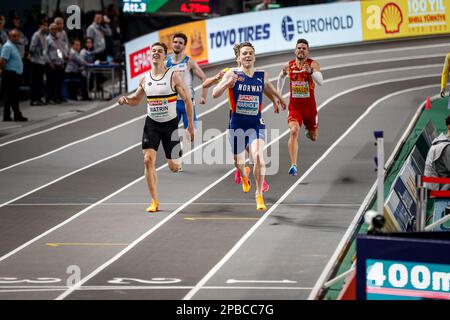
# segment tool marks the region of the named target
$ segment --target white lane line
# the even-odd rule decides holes
[[[140,177],[118,190],[106,197],[93,204],[81,211],[76,214],[70,218],[64,221],[40,235],[34,238],[27,242],[10,252],[1,257],[0,258],[0,262],[20,251],[31,244],[52,232],[58,229],[68,223],[77,218],[92,208],[93,208],[109,199],[118,194],[122,191],[135,184],[145,177]],[[346,93],[378,84],[383,84],[391,82],[401,81],[405,80],[409,80],[411,78],[401,78],[397,79],[392,79],[375,83],[375,84],[367,84],[363,86],[355,87],[335,95],[336,98]],[[334,99],[329,99],[317,107],[319,111]],[[184,157],[195,151],[204,145],[204,143],[182,156]],[[221,137],[227,133],[225,131],[208,142],[211,142]],[[157,168],[157,171],[167,166],[167,163]],[[264,113],[273,104],[269,104],[263,111]],[[437,76],[435,75],[430,75],[426,76],[419,77],[420,78]],[[287,97],[289,94],[289,92],[282,96]],[[332,81],[330,78],[324,81]],[[415,80],[417,77],[413,77]]]
[[[43,233],[27,242],[10,252],[0,257],[0,262],[15,254],[36,241],[42,238],[72,221],[91,209],[104,202],[137,183],[145,178],[142,176],[133,181],[104,198],[90,205],[86,208],[64,221]],[[183,157],[187,156],[192,153],[197,151],[198,149],[211,142],[216,139],[212,139],[200,145],[186,153]],[[162,165],[155,170],[158,171],[168,166],[167,162],[166,164]]]
[[[0,169],[0,173],[7,170],[29,162],[45,157],[52,154],[70,147],[75,145],[92,139],[99,136],[110,132],[120,128],[137,121],[145,118],[146,114],[141,116],[137,117],[108,129],[97,133],[79,140],[74,141],[70,143],[38,156],[27,159],[6,167]]]
[[[420,49],[443,48],[448,48],[448,43],[438,43],[440,44],[426,45],[408,46],[396,48],[382,49],[372,50],[368,50],[352,52],[347,53],[343,54],[337,54],[322,56],[321,59],[327,59],[338,58],[344,56],[354,56],[368,54],[389,53],[403,51],[407,51]]]
[[[436,77],[442,75],[437,73],[436,73],[434,74],[427,74],[419,76],[407,77],[379,81],[354,87],[343,91],[336,95],[328,99],[324,102],[323,101],[322,105],[325,105],[329,103],[339,97],[354,91],[367,88],[373,86],[391,83],[392,82],[398,82],[402,81],[415,80],[419,79]],[[341,77],[338,78],[342,78],[347,76],[345,76]],[[414,68],[409,68],[412,69]],[[325,79],[324,82],[326,81]]]
[[[52,232],[58,229],[68,223],[77,218],[92,208],[93,208],[99,204],[104,202],[112,197],[143,179],[143,177],[140,177],[115,192],[93,204],[66,220],[36,237],[27,242],[10,252],[1,257],[0,258],[0,262],[20,251],[31,244]],[[361,88],[372,86],[374,84],[367,84],[364,86],[356,87],[352,89],[346,91],[347,93]],[[332,99],[328,99],[318,107],[318,111],[328,104]],[[381,84],[398,81],[398,79],[392,79],[378,83],[376,84]],[[199,148],[203,146],[203,144],[192,150],[183,156],[186,156],[195,151]],[[216,137],[212,140],[217,139],[225,134],[227,132],[223,132],[222,134]],[[160,166],[157,170],[164,168],[167,164]],[[272,104],[269,104],[264,111],[268,109]],[[345,93],[339,93],[337,97]],[[400,78],[400,80],[406,80],[404,78]],[[283,96],[286,96],[290,93],[288,93]],[[327,80],[331,82],[331,79]]]
[[[136,118],[130,120],[124,123],[82,139],[73,142],[48,152],[39,156],[27,159],[4,168],[0,169],[0,173],[7,170],[32,161],[39,159],[57,152],[82,142],[86,141],[124,126],[139,120],[144,119],[147,115],[143,115]],[[431,64],[429,65],[425,65],[406,67],[383,69],[365,72],[351,74],[332,78],[324,80],[324,83],[346,79],[351,78],[358,76],[364,76],[390,72],[402,71],[406,70],[419,69],[423,69],[435,67],[441,67],[441,64]],[[222,106],[229,102],[225,99],[217,104],[215,107],[209,109],[198,116],[199,118],[212,112],[218,109]],[[269,78],[269,81],[273,81],[277,79],[277,77]],[[325,102],[327,103],[335,98],[334,96],[330,98]],[[417,77],[415,78],[409,78],[412,79],[417,79],[422,77]],[[346,90],[340,94],[342,95],[345,94]],[[327,70],[327,68],[322,68],[322,70]],[[353,64],[358,66],[358,63]],[[374,85],[379,84],[375,83]]]
[[[27,135],[20,138],[19,138],[5,142],[0,144],[0,148],[1,147],[20,141],[24,140],[28,138],[52,131],[65,126],[84,120],[90,118],[114,108],[119,105],[115,102],[114,104],[110,106],[100,110],[88,115],[69,121],[50,128]]]
[[[331,207],[358,207],[359,209],[360,204],[345,204],[341,203],[337,204],[311,203],[286,203],[281,205],[290,206],[298,206]],[[91,205],[91,203],[28,203],[24,204],[11,204],[8,206],[84,206]],[[213,205],[223,205],[242,206],[246,206],[250,205],[254,206],[254,202],[196,202],[191,205],[204,205],[208,206]],[[148,202],[128,202],[118,203],[113,202],[109,203],[102,203],[98,206],[119,206],[140,205],[138,206],[148,205]],[[181,205],[185,202],[160,202],[161,205]],[[274,203],[266,202],[266,205],[270,205]]]
[[[197,199],[224,179],[234,171],[234,167],[223,176],[203,190],[160,222],[133,242],[130,246],[124,249],[115,256],[93,271],[93,272],[83,279],[72,288],[56,298],[56,300],[61,300],[68,296],[74,290],[78,288],[88,281],[107,267],[116,261],[130,250],[163,225],[179,212],[192,203]],[[319,164],[355,125],[361,119],[369,112],[367,111],[343,134],[319,159],[288,191],[290,193],[315,167]],[[268,210],[269,214],[286,198],[288,193],[286,193],[276,202],[277,203]],[[269,143],[265,148],[267,148],[272,144],[280,139],[289,133],[289,128],[280,136]],[[192,292],[196,292],[205,284],[203,283],[191,291]],[[318,107],[318,111],[326,105],[325,103]],[[397,79],[391,79],[387,82],[393,82],[398,81]],[[266,213],[262,220],[264,221],[268,214]],[[255,226],[259,226],[259,221]]]
[[[45,236],[67,224],[82,215],[86,212],[107,200],[111,198],[135,184],[144,179],[144,176],[141,176],[113,193],[102,199],[90,205],[86,208],[79,212],[73,216],[50,229],[36,237],[23,244],[10,252],[0,257],[0,262],[6,259]],[[227,132],[226,130],[220,134],[189,151],[181,157],[183,158],[196,151],[208,144],[224,136]],[[274,104],[270,103],[263,109],[263,113],[270,109]],[[156,171],[159,171],[164,168],[168,166],[167,163],[157,168]],[[199,118],[205,114],[213,110],[209,110],[198,116]],[[289,95],[287,93],[285,96]]]
[[[71,176],[77,173],[87,169],[96,165],[100,163],[121,155],[133,149],[141,144],[142,143],[137,143],[127,148],[122,150],[119,152],[97,161],[64,175],[41,186],[30,191],[15,198],[0,204],[0,208],[1,208],[21,199],[33,193],[43,189],[51,185]]]
[[[75,145],[92,139],[120,128],[128,125],[134,122],[144,119],[148,115],[146,114],[137,117],[132,119],[124,123],[115,126],[106,130],[97,133],[79,140],[74,141],[70,143],[38,156],[30,158],[14,164],[7,167],[1,168],[0,171],[1,172],[5,171],[26,163],[42,158]],[[219,103],[215,106],[205,111],[197,116],[199,118],[208,114],[218,109],[222,106],[226,104],[229,100],[225,99]],[[278,79],[275,77],[268,80],[272,81]],[[180,127],[183,125],[181,124],[178,126]]]
[[[142,235],[132,243],[106,262],[99,267],[68,290],[56,298],[56,300],[61,300],[69,295],[77,288],[78,288],[88,281],[107,267],[119,259],[137,245],[154,232],[189,205],[213,188],[222,181],[235,171],[235,168],[232,169],[212,183],[210,184],[200,192],[174,211],[169,215],[149,230]],[[289,133],[289,130],[286,130],[285,132],[276,138],[266,145],[264,149],[266,149],[274,143],[281,139]]]
[[[369,54],[385,53],[409,50],[424,49],[445,47],[449,47],[447,43],[441,44],[427,45],[417,46],[411,46],[399,48],[382,49],[369,51],[361,51],[330,55],[318,56],[314,58],[321,60],[360,55]],[[9,141],[0,144],[0,148],[1,147],[41,134],[49,132],[57,129],[89,118],[98,115],[119,105],[115,102],[114,104],[106,108],[85,116],[44,130]],[[284,65],[287,62],[279,62],[281,63],[268,64],[257,67],[262,69],[280,66]],[[398,58],[394,58],[390,60],[378,60],[374,62],[398,61]],[[195,91],[201,88],[201,85],[199,85],[193,89]],[[440,55],[431,55],[428,57],[435,57]],[[421,58],[427,56],[418,56],[415,58]],[[407,60],[410,58],[406,57],[406,58],[402,60]]]
[[[435,87],[439,85],[428,85],[426,86],[406,89],[389,94],[377,100],[369,106],[363,114],[330,146],[314,164],[312,164],[304,174],[296,181],[258,221],[235,245],[197,284],[182,300],[190,300],[218,271],[238,250],[245,242],[258,228],[267,218],[293,191],[335,148],[361,121],[380,103],[387,99],[399,94],[424,88]]]
[[[243,283],[257,283],[268,284],[275,283],[273,284],[280,283],[284,283],[289,284],[289,283],[293,284],[298,282],[296,281],[286,279],[282,280],[241,280],[233,279],[229,279],[225,282],[228,284]]]
[[[442,48],[448,48],[448,43],[441,43],[443,44],[427,45],[415,46],[411,46],[399,48],[384,49],[372,50],[368,50],[352,52],[337,54],[318,56],[310,56],[312,58],[319,61],[328,59],[332,59],[344,57],[349,57],[370,54],[388,53],[402,51],[407,51],[419,49]],[[277,62],[279,63],[274,63],[259,67],[257,68],[264,68],[278,67],[286,64],[286,62]],[[436,55],[431,55],[428,57],[436,57]],[[444,57],[442,52],[440,56]],[[397,61],[395,57],[393,61]],[[384,60],[378,62],[385,62]],[[404,59],[407,60],[407,57]]]
[[[105,131],[100,132],[93,135],[80,140],[75,141],[71,143],[39,156],[22,161],[14,164],[8,167],[1,169],[0,168],[0,172],[13,168],[20,165],[46,156],[62,150],[74,145],[80,143],[116,129],[123,126],[127,125],[135,121],[142,119],[146,117],[146,115],[142,115],[142,116],[132,119],[122,124],[109,129]],[[399,71],[415,69],[423,69],[435,67],[441,67],[441,64],[432,64],[428,65],[424,65],[407,67],[384,69],[365,72],[356,73],[328,79],[324,80],[324,83],[327,83],[331,81],[336,81],[351,78],[358,76],[364,76],[382,73]],[[204,112],[197,117],[199,118],[212,112],[216,110],[228,102],[227,100],[223,100],[214,107]],[[327,100],[325,104],[333,100],[340,96],[333,96]],[[278,78],[274,77],[269,79],[269,81],[273,81]],[[418,79],[423,78],[419,76],[415,78],[406,78],[409,79]],[[349,91],[345,91],[341,92],[341,96],[345,94]],[[372,85],[382,84],[384,82],[377,82]],[[326,68],[321,69],[326,71]],[[434,75],[440,75],[439,73]]]
[[[140,142],[133,145],[114,154],[99,160],[84,167],[71,172],[63,176],[53,180],[41,186],[30,191],[15,198],[0,204],[0,208],[10,204],[27,196],[33,193],[51,185],[63,179],[73,175],[81,171],[89,168],[102,162],[109,160],[126,152],[140,145]],[[229,101],[225,100],[216,105],[216,106],[205,111],[198,115],[198,119],[216,110]],[[211,140],[204,143],[197,147],[198,148],[218,139],[227,133],[225,130],[222,134],[215,137]],[[11,166],[0,170],[1,172],[10,168],[22,164],[18,163]],[[131,121],[135,121],[137,119],[141,119],[147,115],[144,115],[137,118],[131,120],[124,124],[123,125],[127,124]],[[263,113],[267,111],[272,105],[271,103],[263,109]],[[51,152],[56,152],[63,148],[69,147],[70,144],[65,147],[62,147]],[[49,153],[39,156],[39,157],[43,157]],[[26,160],[28,162],[37,158]],[[273,78],[269,81],[272,81],[276,78]],[[181,123],[178,127],[182,127]],[[109,129],[113,130],[114,128]]]
[[[191,286],[125,286],[121,287],[105,286],[82,286],[74,291],[123,291],[146,290],[189,290],[195,287]],[[306,291],[310,291],[312,287],[297,287],[291,286],[289,287],[275,286],[207,286],[202,288],[205,290],[266,290],[279,290]],[[46,287],[24,288],[0,288],[0,293],[15,293],[38,292],[44,292],[65,291],[69,287],[58,287]]]
[[[357,65],[368,65],[387,62],[405,61],[429,58],[441,58],[443,54],[435,54],[431,55],[422,55],[403,57],[384,59],[373,60],[363,61],[358,62]],[[327,70],[337,69],[340,68],[351,67],[355,65],[355,62],[350,62],[352,63],[336,64],[331,66],[327,66]],[[442,64],[438,65],[442,67]]]
[[[358,221],[363,212],[367,205],[370,200],[371,196],[375,191],[377,186],[377,181],[375,181],[359,208],[349,227],[336,248],[315,284],[313,289],[308,298],[308,300],[315,300],[322,289],[322,286],[331,274],[333,266],[335,262],[341,254],[341,253],[351,234],[354,226]],[[415,91],[432,88],[438,85],[429,85],[425,86],[411,88],[394,93],[388,98],[411,91]],[[423,106],[423,103],[419,104]]]

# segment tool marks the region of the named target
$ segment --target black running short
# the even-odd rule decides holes
[[[161,123],[153,120],[147,116],[143,132],[142,145],[142,149],[153,149],[157,151],[161,141],[163,146],[166,158],[169,159],[177,159],[181,157],[182,153],[180,139],[178,133],[178,119],[176,118],[167,122]]]

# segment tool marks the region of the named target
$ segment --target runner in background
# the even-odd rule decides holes
[[[290,136],[288,142],[288,147],[291,163],[288,173],[294,176],[298,174],[297,162],[298,158],[298,132],[303,122],[306,129],[306,137],[313,141],[317,141],[318,125],[317,109],[314,92],[315,84],[322,85],[323,79],[318,62],[309,57],[309,45],[307,40],[300,38],[297,42],[295,52],[295,59],[288,62],[282,69],[279,75],[277,83],[277,90],[281,95],[286,77],[289,76],[290,82],[290,95],[288,121],[288,125],[290,129]]]
[[[175,33],[173,37],[172,44],[173,55],[168,58],[166,63],[167,67],[172,68],[177,72],[179,72],[180,77],[188,88],[193,105],[194,111],[194,126],[196,127],[197,118],[194,99],[195,95],[193,85],[193,76],[198,77],[203,83],[206,79],[206,75],[196,62],[186,54],[187,36],[183,33]],[[177,106],[177,116],[179,120],[182,118],[184,127],[186,130],[188,126],[188,121],[185,104],[184,100],[178,95]],[[206,103],[208,88],[202,88],[202,94],[199,103],[202,104]],[[182,167],[180,166],[180,172],[182,171]]]

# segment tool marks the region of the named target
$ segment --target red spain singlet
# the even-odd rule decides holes
[[[289,107],[288,123],[292,121],[297,121],[301,127],[302,123],[304,123],[307,130],[312,130],[318,127],[318,123],[316,103],[314,93],[315,84],[310,74],[306,71],[298,67],[295,59],[289,62],[290,96]],[[314,60],[308,58],[305,63],[311,65]]]

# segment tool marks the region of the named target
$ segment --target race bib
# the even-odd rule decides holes
[[[165,119],[169,117],[169,107],[168,100],[166,99],[160,99],[156,100],[153,100],[148,102],[147,109],[149,115],[152,119],[156,120]]]
[[[250,95],[244,95],[240,94],[237,101],[236,106],[236,113],[238,114],[251,115],[257,115],[259,112],[259,98],[258,96]]]
[[[292,97],[295,98],[309,98],[310,96],[309,86],[309,82],[305,81],[293,81],[292,84]]]

